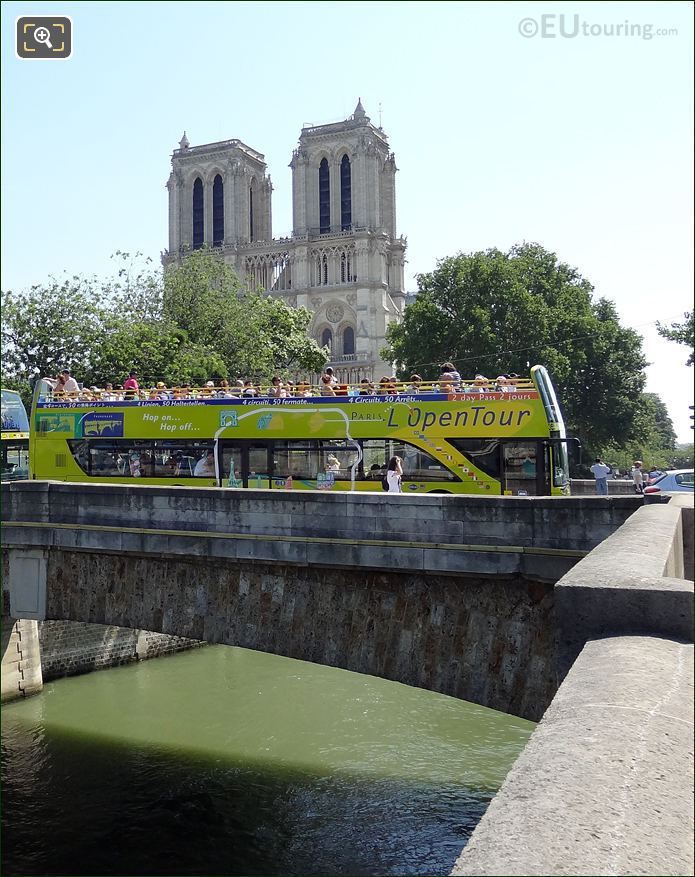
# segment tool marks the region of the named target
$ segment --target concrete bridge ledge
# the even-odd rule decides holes
[[[453,869],[453,875],[693,875],[693,776],[692,753],[693,646],[652,637],[617,637],[587,643]]]
[[[563,679],[586,641],[604,636],[645,633],[693,642],[693,583],[684,578],[683,514],[692,510],[693,498],[688,496],[689,506],[684,509],[680,503],[643,506],[614,533],[595,548],[563,576],[555,585],[555,607],[557,622],[557,657],[559,678]]]

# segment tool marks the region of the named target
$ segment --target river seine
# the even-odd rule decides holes
[[[461,701],[375,678],[237,648],[212,646],[164,658],[49,683],[40,695],[4,706],[2,726],[2,873],[6,875],[446,875],[534,727],[532,723]]]

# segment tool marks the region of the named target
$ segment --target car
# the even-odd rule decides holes
[[[693,494],[695,486],[694,473],[694,469],[682,469],[678,470],[669,471],[664,474],[653,483],[643,489],[644,494],[653,494],[665,492],[684,492]]]

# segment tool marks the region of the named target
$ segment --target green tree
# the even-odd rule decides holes
[[[676,434],[666,406],[656,393],[643,393],[636,419],[636,439],[621,443],[613,442],[601,448],[594,449],[597,455],[622,471],[628,470],[636,459],[642,460],[648,468],[655,466],[662,469],[673,468],[673,462],[676,446]],[[585,465],[590,465],[588,455],[584,454]]]
[[[234,378],[242,375],[266,381],[276,370],[320,371],[327,360],[326,352],[305,335],[312,315],[304,308],[292,309],[281,300],[243,287],[234,271],[210,251],[198,251],[165,272],[153,270],[145,259],[119,251],[113,257],[117,262],[114,276],[103,279],[76,276],[58,280],[50,277],[49,282],[18,293],[10,291],[3,294],[2,347],[2,386],[18,389],[29,403],[31,383],[40,376],[51,376],[67,366],[83,384],[102,386],[107,382],[122,383],[131,369],[136,370],[145,388],[161,379],[170,384],[200,384],[210,378]]]
[[[320,371],[327,360],[326,352],[305,334],[311,319],[311,313],[303,308],[291,308],[282,300],[244,287],[233,270],[209,250],[201,249],[190,254],[179,264],[165,270],[162,314],[164,319],[185,330],[192,343],[214,351],[222,357],[231,375],[267,379],[276,371],[291,369],[313,372]]]
[[[693,443],[687,444],[678,444],[674,452],[671,461],[671,467],[675,469],[693,468],[695,452]]]
[[[695,341],[694,312],[685,312],[683,323],[671,323],[670,328],[658,322],[656,323],[657,331],[661,336],[679,343],[684,344],[690,347],[690,353],[686,365],[691,366],[695,360]]]
[[[63,368],[69,368],[77,374],[88,364],[100,336],[105,313],[97,280],[75,276],[61,281],[51,277],[46,285],[35,285],[26,293],[3,292],[2,329],[2,348],[3,378],[29,383],[39,376],[54,375]]]
[[[438,375],[440,362],[452,359],[463,374],[479,372],[492,376],[504,372],[528,373],[529,365],[540,363],[546,365],[556,386],[568,429],[590,449],[638,436],[640,425],[639,417],[646,364],[637,332],[621,326],[613,303],[603,298],[593,301],[593,286],[576,271],[537,244],[522,244],[505,253],[496,249],[442,259],[434,271],[417,276],[419,290],[414,303],[406,308],[402,324],[389,326],[383,358],[395,361],[402,377],[413,371],[431,379]]]

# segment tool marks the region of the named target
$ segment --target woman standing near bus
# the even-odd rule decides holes
[[[402,492],[401,484],[403,472],[402,465],[402,459],[398,456],[394,456],[389,461],[386,475],[388,486],[388,492],[398,493]]]

